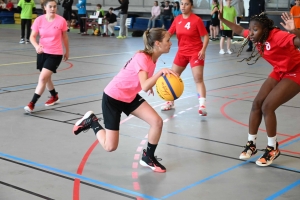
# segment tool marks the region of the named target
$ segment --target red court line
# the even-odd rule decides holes
[[[24,74],[12,74],[0,75],[0,77],[3,76],[28,76],[40,74],[40,72],[36,72],[38,73]],[[69,62],[68,62],[64,61],[70,65],[66,68],[63,68],[56,71],[62,71],[67,70],[73,67],[73,64]]]
[[[253,96],[249,96],[247,97],[246,97],[230,101],[224,104],[223,105],[221,108],[221,113],[228,119],[234,122],[243,126],[244,126],[248,127],[249,126],[232,118],[225,113],[225,108],[230,104],[239,100],[243,100],[249,98],[253,98]],[[281,144],[285,143],[294,139],[300,137],[300,133],[297,134],[293,136],[287,134],[277,133],[277,135],[279,135],[289,137],[277,143]],[[300,154],[299,152],[294,152],[286,150],[282,150],[280,151],[287,152],[293,154]],[[266,132],[266,130],[262,129],[259,128],[260,131]]]

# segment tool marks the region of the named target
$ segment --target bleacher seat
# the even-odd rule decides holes
[[[128,28],[130,28],[131,30],[133,22],[132,18],[126,18],[125,27],[126,25],[126,36],[128,36]],[[114,27],[115,30],[119,30],[119,36],[120,34],[120,30],[121,32],[120,28],[120,24],[119,26],[120,19],[117,19],[118,23],[117,26]]]
[[[0,12],[0,20],[2,24],[14,24],[15,22],[14,17],[14,13],[12,12]]]

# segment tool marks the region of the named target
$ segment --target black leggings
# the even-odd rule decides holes
[[[32,19],[21,19],[21,38],[23,38],[24,40],[25,34],[25,24],[27,29],[26,35],[26,39],[29,40],[31,29]]]

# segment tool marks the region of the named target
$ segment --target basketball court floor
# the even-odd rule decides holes
[[[118,72],[137,50],[144,48],[142,38],[129,38],[122,40],[92,36],[79,36],[76,29],[69,32],[70,48],[70,59],[66,62],[62,62],[57,73],[53,77],[61,102],[51,108],[43,105],[51,94],[46,91],[37,103],[35,111],[32,115],[25,114],[23,108],[32,98],[38,79],[35,50],[31,44],[19,44],[20,25],[0,25],[0,200],[35,200],[39,199],[74,200],[124,200],[128,199],[209,200],[240,200],[285,199],[300,200],[300,125],[299,121],[300,101],[299,95],[276,110],[278,123],[278,140],[282,154],[269,167],[259,167],[254,162],[263,154],[262,150],[250,160],[246,161],[237,159],[247,141],[248,119],[252,102],[261,85],[273,68],[261,58],[253,65],[237,62],[250,54],[244,51],[240,57],[236,57],[240,44],[231,45],[234,51],[232,55],[219,55],[219,42],[210,42],[207,51],[205,69],[205,81],[207,89],[207,102],[208,116],[204,117],[198,115],[198,103],[196,90],[189,66],[182,75],[185,86],[184,94],[175,102],[176,110],[161,112],[159,107],[165,102],[156,95],[148,96],[144,93],[140,93],[158,113],[164,121],[163,131],[156,154],[168,171],[164,174],[156,173],[139,165],[142,150],[147,146],[147,133],[149,126],[142,121],[132,116],[122,116],[119,148],[114,152],[105,152],[98,143],[92,129],[75,137],[72,132],[73,125],[86,111],[93,110],[98,117],[102,117],[101,100],[104,87]],[[157,63],[157,69],[170,68],[177,49],[177,39],[172,37],[173,44],[169,54],[164,54]],[[258,133],[257,149],[265,149],[267,142],[265,127],[263,122]]]

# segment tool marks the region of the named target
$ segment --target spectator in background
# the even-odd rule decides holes
[[[210,32],[211,37],[210,38],[211,41],[219,40],[219,38],[217,37],[219,33],[219,26],[220,22],[218,18],[219,7],[219,3],[218,0],[213,0],[212,3],[211,17]]]
[[[177,17],[178,15],[182,14],[180,8],[180,6],[178,1],[174,2],[172,10],[173,18]]]
[[[251,17],[253,17],[253,16],[261,14],[263,12],[265,12],[265,0],[250,0],[249,3],[249,24],[250,22]],[[253,44],[251,40],[250,40],[248,44],[248,48],[247,48],[246,52],[252,52],[253,48]]]
[[[27,43],[26,44],[30,43],[29,39],[31,31],[32,18],[32,14],[34,10],[35,12],[35,4],[34,0],[20,0],[18,4],[18,9],[21,13],[20,17],[21,19],[21,39],[19,43],[22,44]],[[26,36],[26,43],[25,41],[25,25],[27,29]],[[43,6],[43,3],[42,4]]]
[[[101,4],[97,4],[96,7],[96,9],[94,13],[94,16],[98,16],[96,17],[98,18],[103,18],[105,13],[104,12],[103,8],[102,10],[102,6]],[[97,27],[94,23],[93,25],[93,33],[94,31],[93,35],[101,35],[101,30],[98,30],[98,25]],[[96,22],[96,20],[92,20],[95,22]],[[97,19],[97,23],[98,23],[98,19]]]
[[[220,49],[219,54],[226,54],[224,53],[232,54],[231,49],[230,51],[231,40],[233,35],[233,31],[227,26],[224,23],[220,22],[221,37],[220,42]],[[236,17],[237,17],[235,8],[232,6],[231,5],[231,0],[225,0],[226,4],[224,7],[222,2],[221,5],[221,11],[223,6],[223,18],[233,23],[236,23]],[[224,51],[224,45],[225,39],[227,36],[227,52]]]
[[[116,10],[121,10],[120,13],[120,35],[116,38],[121,39],[125,39],[126,37],[126,19],[128,14],[128,10],[129,0],[118,0],[121,5],[118,7],[113,9]]]
[[[158,1],[154,1],[154,6],[152,7],[151,14],[151,18],[149,20],[148,25],[148,29],[151,28],[151,22],[152,24],[152,28],[156,27],[155,26],[155,21],[159,16],[161,12],[161,10],[159,6],[158,5]]]
[[[295,0],[291,0],[290,3],[291,9],[295,4]]]
[[[78,3],[79,4],[76,4],[77,9],[78,7],[78,20],[80,28],[80,32],[77,34],[86,34],[85,26],[84,23],[84,19],[83,21],[82,17],[86,17],[86,0],[79,0]]]
[[[64,17],[67,23],[68,29],[67,31],[69,32],[70,30],[71,19],[72,11],[73,0],[64,0],[62,6],[64,9],[63,17]]]
[[[104,31],[103,36],[106,36],[106,31],[107,33],[106,29],[107,27],[109,31],[110,32],[112,37],[115,36],[114,32],[114,28],[117,24],[117,16],[112,12],[113,10],[113,8],[111,7],[108,12],[104,17],[104,19],[108,20],[108,23],[106,28],[106,25],[104,25]]]
[[[296,28],[299,29],[300,29],[300,0],[296,0],[295,3],[296,1],[296,5],[291,8],[290,12],[293,17],[295,25]]]
[[[14,8],[14,4],[10,1],[12,0],[8,0],[8,3],[6,5],[6,10],[10,12],[12,12]]]
[[[0,12],[4,11],[5,9],[6,11],[6,5],[4,1],[2,0],[0,0]]]
[[[235,8],[237,15],[237,22],[238,26],[240,24],[240,20],[242,19],[245,14],[244,4],[244,0],[232,0],[232,1],[231,5]]]
[[[78,16],[76,12],[77,11],[73,11],[72,9],[71,16],[71,27],[75,28],[78,24]]]
[[[165,28],[166,27],[165,20],[170,19],[172,20],[173,16],[172,11],[172,6],[170,5],[170,1],[165,1],[164,5],[161,6],[163,7],[160,17],[161,23],[163,28]]]

